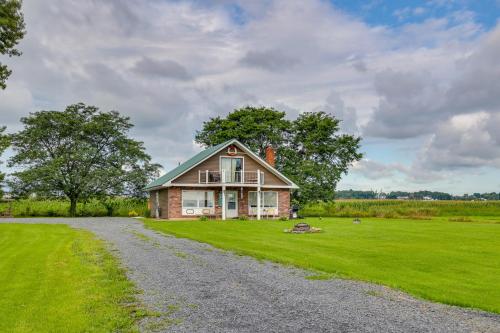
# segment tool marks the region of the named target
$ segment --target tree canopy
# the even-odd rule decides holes
[[[36,193],[46,196],[58,196],[65,195],[71,202],[70,214],[75,215],[77,201],[93,197],[103,197],[121,195],[140,196],[144,195],[143,189],[150,180],[158,175],[159,165],[150,163],[151,158],[146,153],[143,144],[128,137],[128,132],[132,127],[128,117],[123,117],[117,111],[102,112],[96,107],[81,103],[69,106],[63,111],[39,111],[21,119],[24,129],[10,137],[15,155],[9,159],[9,166],[22,169],[13,173],[13,178],[10,184],[14,193],[18,195]]]
[[[300,188],[295,195],[295,199],[300,202],[305,202],[321,200],[325,201],[334,199],[336,187],[342,176],[348,173],[348,169],[352,162],[362,159],[362,154],[358,152],[361,139],[352,135],[344,134],[338,134],[340,121],[333,116],[323,112],[307,112],[299,115],[297,119],[293,121],[287,145],[278,148],[278,165],[282,172],[298,184]]]
[[[244,107],[228,114],[226,118],[216,117],[204,122],[201,130],[196,133],[195,141],[209,147],[233,138],[237,139],[264,158],[266,146],[273,146],[277,151],[276,168],[282,172],[300,186],[299,190],[294,193],[294,201],[305,202],[316,200],[330,200],[334,198],[336,186],[342,175],[347,173],[352,162],[361,159],[362,155],[358,152],[361,138],[350,135],[338,133],[340,120],[324,112],[315,112],[303,113],[294,120],[285,120],[285,113],[271,108],[262,107],[258,108],[250,107]]]
[[[15,48],[15,47],[24,36],[25,30],[24,18],[21,9],[22,2],[19,0],[0,0],[0,54],[10,56],[8,57],[16,56],[20,56],[21,52]],[[0,89],[6,89],[6,81],[11,73],[7,66],[0,63]]]
[[[236,139],[245,144],[251,149],[262,157],[265,155],[265,148],[268,146],[279,146],[283,144],[285,139],[283,134],[290,126],[290,122],[285,119],[285,112],[281,112],[272,108],[247,106],[230,113],[226,118],[216,117],[209,120],[203,123],[203,129],[197,132],[195,138],[196,142],[207,147],[219,144],[231,139]]]

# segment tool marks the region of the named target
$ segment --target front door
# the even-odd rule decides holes
[[[226,217],[229,218],[233,218],[238,217],[238,200],[237,191],[226,191]]]

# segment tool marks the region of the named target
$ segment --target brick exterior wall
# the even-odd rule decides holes
[[[222,191],[221,187],[171,187],[159,191],[159,202],[161,210],[161,214],[160,218],[165,219],[176,219],[193,218],[193,216],[182,216],[182,190],[197,190],[202,191],[207,190],[214,191],[215,209],[216,217],[220,219],[222,215],[222,207],[219,206],[219,197]],[[234,188],[228,187],[226,191],[236,191],[238,198],[238,216],[248,216],[248,196],[250,191],[256,191],[256,188],[242,187],[244,188],[238,187]],[[273,191],[278,192],[278,206],[279,216],[284,216],[288,217],[290,206],[290,189],[262,189],[262,191]],[[151,191],[150,195],[151,214],[154,218],[155,196],[157,191]],[[251,216],[251,218],[255,218],[255,216]]]
[[[164,189],[159,191],[159,204],[161,211],[161,213],[160,218],[164,219],[168,219],[169,217],[169,210],[164,208],[164,207],[168,207],[169,203],[169,193],[170,189]]]
[[[171,219],[175,219],[182,218],[182,200],[181,195],[182,197],[182,192],[180,187],[171,187],[169,188],[168,199],[168,218]]]
[[[243,188],[243,197],[241,194],[241,188],[238,192],[238,215],[241,216],[248,216],[248,193],[250,189],[248,188]]]

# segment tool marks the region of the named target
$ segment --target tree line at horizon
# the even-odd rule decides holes
[[[368,190],[366,191],[349,189],[351,190],[340,190],[335,192],[336,199],[390,199],[407,198],[410,200],[425,200],[425,199],[442,200],[500,200],[500,192],[496,193],[497,192],[475,193],[471,194],[455,195],[449,193],[436,191],[427,191],[425,190],[413,192],[403,191],[394,191],[388,192]]]

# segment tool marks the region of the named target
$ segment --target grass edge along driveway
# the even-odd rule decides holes
[[[500,314],[500,224],[481,218],[473,222],[451,222],[446,218],[438,218],[431,220],[389,219],[365,218],[360,225],[353,224],[351,218],[326,218],[322,219],[308,218],[307,222],[314,226],[323,228],[324,232],[319,234],[285,234],[282,229],[290,228],[295,222],[267,221],[157,221],[144,218],[143,223],[149,228],[176,236],[204,242],[225,250],[320,272],[319,276],[349,278],[381,284],[410,293],[415,296],[448,304],[481,309]]]
[[[141,316],[141,310],[137,306],[134,286],[126,277],[117,260],[106,250],[102,241],[96,239],[90,232],[73,229],[66,225],[30,224],[0,224],[0,296],[0,331],[17,332],[137,332],[136,322]]]

